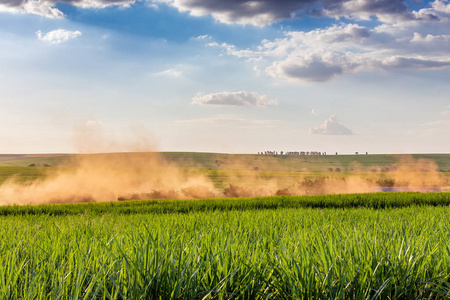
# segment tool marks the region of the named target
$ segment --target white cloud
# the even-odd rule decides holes
[[[208,35],[200,35],[195,38],[195,39],[200,40],[209,39],[212,37]]]
[[[254,92],[238,91],[240,92],[227,92],[213,93],[204,95],[199,92],[192,100],[192,104],[208,104],[217,105],[246,106],[262,106],[277,105],[279,101],[275,99],[271,99],[266,95],[262,95],[258,93]]]
[[[345,60],[344,56],[339,57],[341,54],[329,52],[331,53],[310,53],[304,56],[289,56],[285,61],[278,61],[274,63],[269,67],[266,70],[268,74],[274,77],[281,77],[295,79],[299,79],[307,81],[325,81],[335,76],[343,73],[346,66],[339,63]],[[333,57],[337,59],[333,61]]]
[[[309,133],[311,134],[328,135],[352,135],[353,133],[350,129],[339,123],[338,124],[337,116],[333,115],[327,119],[321,126],[309,129]]]
[[[127,7],[135,2],[137,0],[60,0],[62,1],[54,0],[7,0],[0,3],[0,11],[15,13],[32,14],[43,16],[49,18],[55,18],[59,19],[64,17],[64,14],[59,9],[55,7],[56,3],[64,3],[83,8],[95,8],[100,9],[111,6],[118,6]]]
[[[148,2],[147,5],[148,7],[154,9],[155,10],[159,10],[159,6],[157,4],[151,3]]]
[[[37,36],[39,40],[47,42],[51,44],[57,44],[68,41],[68,40],[76,38],[82,35],[83,34],[79,31],[70,31],[62,29],[57,29],[44,34],[39,30],[36,33]]]
[[[413,11],[412,14],[417,18],[427,19],[434,18],[436,22],[437,21],[444,22],[448,22],[450,19],[450,4],[445,4],[449,2],[445,0],[443,1],[438,0],[431,2],[431,7],[427,8],[420,9],[419,11]]]
[[[315,109],[312,109],[311,112],[312,115],[319,115],[319,110]]]
[[[426,36],[422,36],[420,33],[414,32],[414,36],[411,40],[412,43],[422,43],[439,42],[443,42],[448,43],[450,40],[450,35],[437,35],[427,34]]]
[[[37,0],[27,1],[16,1],[12,0],[14,1],[9,1],[5,3],[0,3],[0,11],[8,12],[12,13],[31,14],[39,15],[44,16],[48,18],[60,19],[64,17],[64,14],[58,9],[54,7],[55,2],[47,1],[41,1]]]
[[[393,57],[389,57],[385,59],[381,62],[382,67],[386,69],[437,69],[446,67],[450,66],[450,60],[444,61],[439,61],[426,59],[414,58],[410,58],[394,56]]]
[[[371,0],[346,0],[344,1],[338,1],[339,3],[324,8],[322,12],[325,15],[336,18],[345,17],[349,19],[366,20],[370,20],[375,17],[382,22],[393,23],[409,21],[432,21],[438,18],[436,15],[430,12],[420,14],[414,11],[410,11],[405,0],[379,0],[375,1]]]

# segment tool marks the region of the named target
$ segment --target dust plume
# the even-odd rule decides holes
[[[400,159],[398,164],[394,165],[390,177],[395,182],[394,187],[441,187],[448,184],[445,175],[441,172],[438,171],[439,167],[434,161],[427,159],[414,159],[411,155]]]
[[[0,186],[0,205],[7,205],[16,204],[21,205],[59,203],[88,202],[101,202],[133,199],[166,198],[176,199],[213,197],[216,193],[214,186],[208,178],[196,171],[181,169],[166,161],[159,153],[152,151],[154,143],[142,135],[133,135],[137,138],[131,138],[125,143],[119,143],[112,139],[106,139],[102,134],[98,124],[89,124],[80,128],[77,132],[75,140],[83,152],[90,152],[97,149],[103,150],[110,149],[119,150],[126,149],[139,152],[132,152],[96,154],[83,154],[73,155],[66,166],[50,168],[48,174],[42,179],[25,184],[20,182],[15,178],[9,179]]]
[[[232,175],[228,177],[229,184],[224,190],[224,196],[233,197],[267,196],[276,195],[307,195],[361,193],[388,191],[405,191],[434,192],[439,191],[450,184],[448,177],[438,170],[438,166],[434,161],[427,159],[415,159],[411,156],[401,156],[396,163],[390,166],[363,166],[356,162],[350,163],[346,169],[342,166],[329,169],[334,171],[316,173],[312,172],[304,174],[292,172],[269,172],[265,173],[257,171]],[[274,168],[274,162],[271,158],[266,165],[261,162],[257,165],[262,169]],[[242,162],[242,169],[249,169],[249,162]],[[236,161],[232,162],[234,168],[240,164]],[[300,174],[295,177],[291,174]],[[346,171],[341,172],[341,168]],[[339,170],[338,174],[334,170]]]

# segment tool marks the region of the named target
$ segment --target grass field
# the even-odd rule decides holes
[[[427,194],[415,193],[383,193],[366,195],[337,195],[319,196],[163,201],[143,201],[2,207],[3,216],[0,221],[2,263],[0,267],[0,298],[5,299],[231,299],[290,299],[294,298],[321,299],[442,299],[450,297],[450,238],[449,231],[450,195],[446,193]]]
[[[446,299],[450,298],[450,193],[366,193],[306,196],[282,196],[237,198],[236,189],[265,187],[275,183],[279,186],[295,186],[311,193],[331,192],[324,187],[332,182],[332,193],[338,193],[340,185],[349,183],[357,176],[357,186],[369,182],[383,184],[407,182],[431,186],[437,182],[442,186],[450,182],[450,172],[439,171],[450,167],[450,155],[422,155],[417,158],[373,155],[310,157],[271,157],[250,155],[163,153],[168,162],[177,166],[176,171],[164,175],[166,165],[154,164],[156,172],[164,174],[155,181],[166,180],[172,175],[202,175],[232,198],[177,200],[171,199],[31,205],[0,205],[0,299]],[[19,157],[15,156],[0,157],[4,165],[0,167],[0,190],[10,203],[26,189],[30,200],[36,195],[51,197],[53,192],[68,189],[77,194],[97,184],[100,191],[131,178],[131,187],[143,177],[152,178],[154,172],[141,164],[148,157],[120,159],[123,154],[105,157],[109,164],[73,165],[68,156]],[[29,164],[52,164],[52,167],[25,167]],[[105,185],[105,179],[114,181],[114,185]],[[396,164],[402,172],[392,172]],[[434,158],[436,163],[422,162]],[[82,201],[96,200],[88,197]],[[52,178],[48,184],[40,184]],[[13,177],[15,184],[8,183]]]

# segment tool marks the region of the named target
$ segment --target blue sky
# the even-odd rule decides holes
[[[137,140],[149,140],[160,151],[198,151],[240,153],[254,153],[267,150],[286,151],[305,151],[391,153],[448,153],[450,149],[450,7],[449,1],[357,0],[246,1],[190,0],[77,0],[0,0],[0,153],[48,153],[89,151],[131,151]],[[83,137],[95,137],[89,150]]]

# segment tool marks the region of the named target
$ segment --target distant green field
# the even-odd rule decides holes
[[[402,159],[409,157],[416,159],[427,159],[435,161],[439,170],[450,171],[450,154],[424,154],[402,155],[375,154],[373,155],[337,155],[315,156],[288,156],[284,155],[273,156],[246,154],[229,154],[207,153],[183,152],[163,152],[162,155],[167,161],[174,163],[181,168],[194,169],[217,170],[231,170],[252,171],[256,170],[263,171],[309,172],[327,172],[329,168],[335,169],[340,168],[343,173],[359,166],[369,171],[375,167],[388,167],[397,164]],[[65,165],[70,162],[69,155],[63,154],[51,154],[47,155],[0,155],[0,166],[27,166],[31,164],[49,164],[53,166],[61,165]]]
[[[226,154],[204,153],[184,153],[172,152],[170,153],[162,153],[167,160],[175,163],[181,167],[214,170],[245,170],[252,171],[256,168],[261,171],[313,172],[327,172],[329,168],[339,168],[344,172],[349,171],[353,168],[362,167],[369,171],[374,167],[388,167],[397,164],[402,159],[410,157],[414,159],[427,159],[435,161],[439,170],[450,171],[450,154],[425,154],[403,155],[337,155],[315,156],[290,156],[282,155],[274,156],[243,154]]]
[[[30,182],[44,177],[48,170],[47,168],[41,167],[24,167],[4,166],[0,166],[0,184],[9,179],[13,178],[21,182]]]
[[[8,166],[25,167],[31,164],[35,164],[39,165],[48,164],[54,166],[64,164],[68,161],[69,155],[63,154],[4,154],[0,154],[0,166]]]

